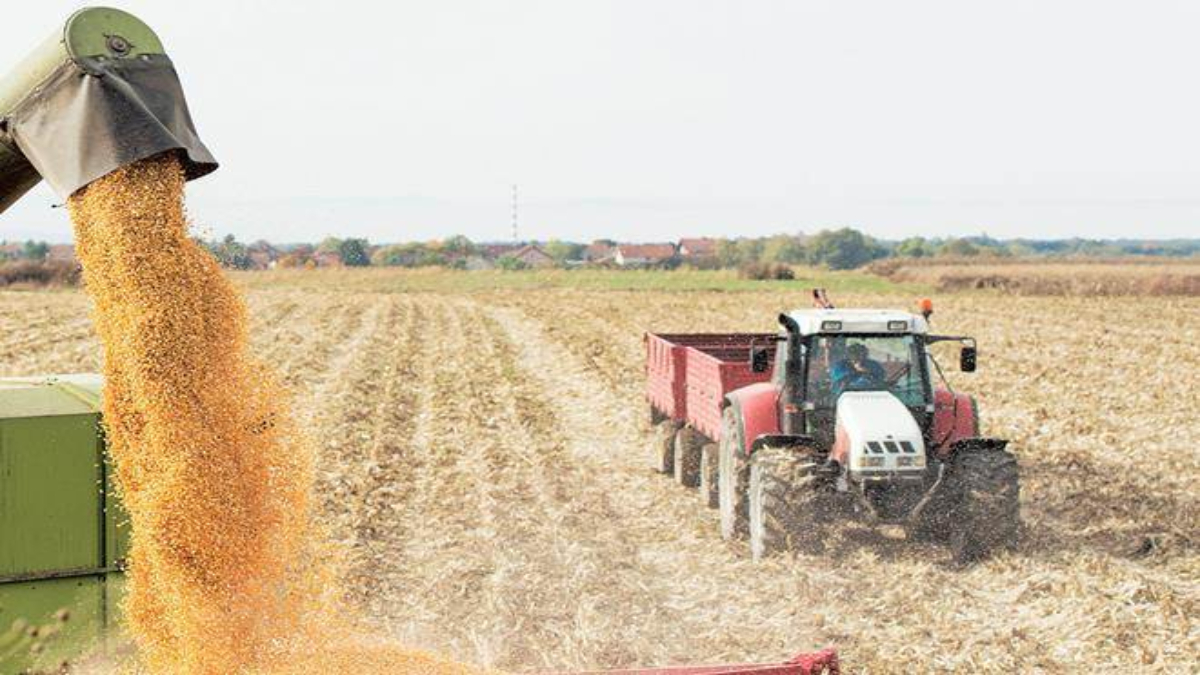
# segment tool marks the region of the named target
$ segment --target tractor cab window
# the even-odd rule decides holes
[[[928,391],[920,358],[921,354],[917,340],[911,335],[866,336],[862,335],[819,335],[812,340],[807,378],[808,399],[819,409],[832,409],[840,395],[847,391],[889,391],[909,407],[925,406]]]

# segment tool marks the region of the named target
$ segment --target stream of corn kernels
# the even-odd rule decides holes
[[[153,673],[219,675],[230,673],[471,673],[475,669],[363,636],[340,601],[327,543],[312,518],[313,447],[295,424],[289,397],[268,366],[253,359],[247,346],[246,306],[213,257],[188,236],[182,166],[172,153],[133,164],[97,180],[68,200],[86,287],[95,304],[94,321],[104,349],[104,428],[119,487],[133,527],[124,625],[137,647],[136,669]]]

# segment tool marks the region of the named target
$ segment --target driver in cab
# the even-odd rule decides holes
[[[843,392],[849,390],[878,389],[885,386],[886,378],[886,372],[883,366],[878,362],[869,358],[868,349],[864,344],[856,343],[848,346],[847,351],[847,358],[835,363],[831,370],[831,375],[834,396],[838,396]]]

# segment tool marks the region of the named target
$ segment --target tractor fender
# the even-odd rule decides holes
[[[779,434],[778,401],[780,392],[777,386],[769,382],[762,382],[749,385],[733,391],[726,395],[726,405],[732,405],[739,422],[742,426],[743,453],[747,456],[751,453],[754,441],[764,434]]]
[[[938,389],[935,393],[935,402],[934,417],[930,436],[934,451],[940,457],[948,456],[954,443],[960,440],[979,437],[979,424],[976,400],[972,396],[962,393],[953,393],[944,389]]]

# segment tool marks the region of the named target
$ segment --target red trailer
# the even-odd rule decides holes
[[[693,333],[683,334],[647,333],[644,339],[647,357],[647,395],[651,410],[651,423],[666,431],[660,442],[656,444],[651,464],[657,471],[674,474],[683,485],[700,488],[710,507],[716,508],[718,496],[716,479],[724,397],[730,392],[755,384],[768,385],[778,337],[772,333]],[[765,366],[756,373],[751,365],[751,356],[757,350],[766,359]]]

